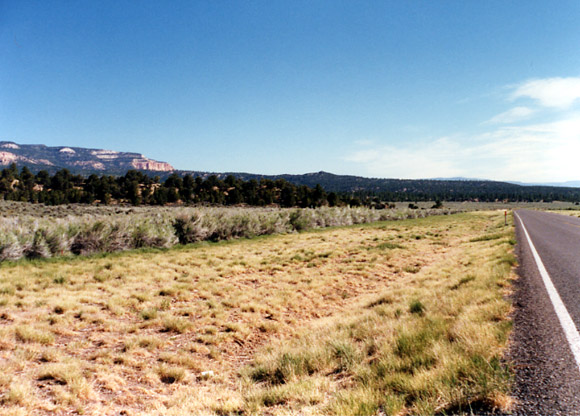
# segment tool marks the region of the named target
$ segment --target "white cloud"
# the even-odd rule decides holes
[[[563,109],[570,107],[576,100],[580,99],[580,77],[573,77],[563,78],[558,77],[554,78],[548,78],[528,81],[518,86],[512,95],[512,99],[527,97],[538,101],[542,106]]]
[[[486,122],[492,124],[508,124],[527,119],[536,112],[536,111],[527,107],[515,107],[511,109],[495,116]]]
[[[398,178],[423,178],[463,176],[499,180],[517,180],[527,182],[547,182],[579,179],[578,155],[580,155],[580,115],[575,115],[569,118],[549,123],[524,126],[505,126],[475,137],[467,138],[442,138],[432,142],[403,146],[385,146],[357,151],[346,160],[362,165],[371,176]]]
[[[399,145],[358,144],[357,151],[345,159],[362,167],[368,176],[399,178],[467,177],[499,180],[515,180],[525,182],[561,182],[580,179],[580,113],[574,113],[570,109],[580,97],[580,77],[533,79],[512,87],[511,100],[527,98],[537,101],[538,107],[518,106],[495,116],[483,124],[489,126],[489,131],[483,134],[446,137],[435,140],[425,140]],[[543,123],[528,121],[537,114],[550,117],[552,121]],[[529,120],[524,123],[512,124],[522,120]],[[553,110],[542,112],[542,108]]]
[[[442,138],[430,143],[425,143],[415,146],[383,146],[372,149],[359,150],[350,156],[346,160],[362,164],[372,176],[403,178],[414,178],[437,177],[455,176],[461,172],[453,166],[453,156],[456,152],[456,144],[446,138]]]

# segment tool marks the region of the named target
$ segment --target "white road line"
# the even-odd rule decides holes
[[[532,241],[522,220],[518,214],[514,213],[520,221],[523,230],[528,242],[539,271],[549,296],[569,344],[579,369],[580,371],[580,335],[570,315],[560,297],[536,249]]]

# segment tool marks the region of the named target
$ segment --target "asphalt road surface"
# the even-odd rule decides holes
[[[580,415],[580,336],[577,329],[580,325],[580,218],[534,211],[518,210],[515,215],[519,268],[518,273],[520,277],[515,284],[514,303],[514,327],[508,359],[512,361],[515,371],[515,396],[519,403],[514,411],[515,415]],[[546,269],[542,272],[537,257]]]

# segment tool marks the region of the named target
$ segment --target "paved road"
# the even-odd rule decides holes
[[[515,285],[514,304],[514,328],[509,356],[514,363],[516,376],[515,396],[520,402],[515,414],[520,415],[580,415],[580,369],[568,339],[580,326],[580,219],[561,215],[523,210],[518,210],[515,217],[517,241],[517,252],[520,264],[518,272],[520,276]],[[564,307],[571,319],[567,324],[568,335],[558,315],[549,294],[527,238],[522,222]]]

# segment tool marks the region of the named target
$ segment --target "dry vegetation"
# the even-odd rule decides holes
[[[547,212],[569,216],[578,217],[580,218],[580,208],[577,207],[574,209],[558,210],[554,209],[546,211]]]
[[[292,209],[239,207],[235,208],[213,207],[145,207],[132,209],[104,207],[99,212],[98,207],[78,205],[66,208],[64,212],[70,209],[79,214],[65,216],[49,207],[41,205],[0,202],[3,214],[0,218],[0,261],[12,261],[24,258],[32,259],[117,252],[141,248],[168,248],[178,244],[186,244],[201,241],[216,241],[292,232],[321,228],[409,218],[418,218],[434,215],[447,215],[455,212],[447,208],[433,209],[398,209],[378,210],[361,207],[322,207],[314,209]],[[36,215],[29,211],[37,209]],[[22,207],[20,213],[15,207]]]
[[[508,407],[509,379],[499,362],[510,332],[509,303],[505,298],[511,277],[513,233],[503,225],[503,212],[480,212],[356,226],[217,243],[198,243],[161,252],[128,252],[90,258],[81,257],[0,265],[0,415],[73,413],[86,414],[379,414],[431,414],[444,410],[467,410],[472,403]]]
[[[119,205],[103,205],[83,204],[47,205],[5,200],[0,200],[0,217],[28,216],[37,218],[64,219],[72,217],[86,217],[90,216],[111,217],[140,214],[150,215],[165,214],[170,214],[181,209],[181,206],[141,206]],[[521,208],[548,210],[580,210],[580,206],[574,203],[557,201],[549,202],[537,202],[533,203],[527,202],[473,202],[467,201],[461,202],[443,201],[443,208],[455,212],[462,211],[484,211],[504,209],[510,210]],[[390,202],[391,206],[395,205],[395,210],[401,212],[408,212],[409,202]],[[421,202],[414,202],[421,210],[428,210],[434,205],[435,201]],[[260,210],[269,210],[266,208],[256,208]],[[233,206],[227,209],[233,210]]]

